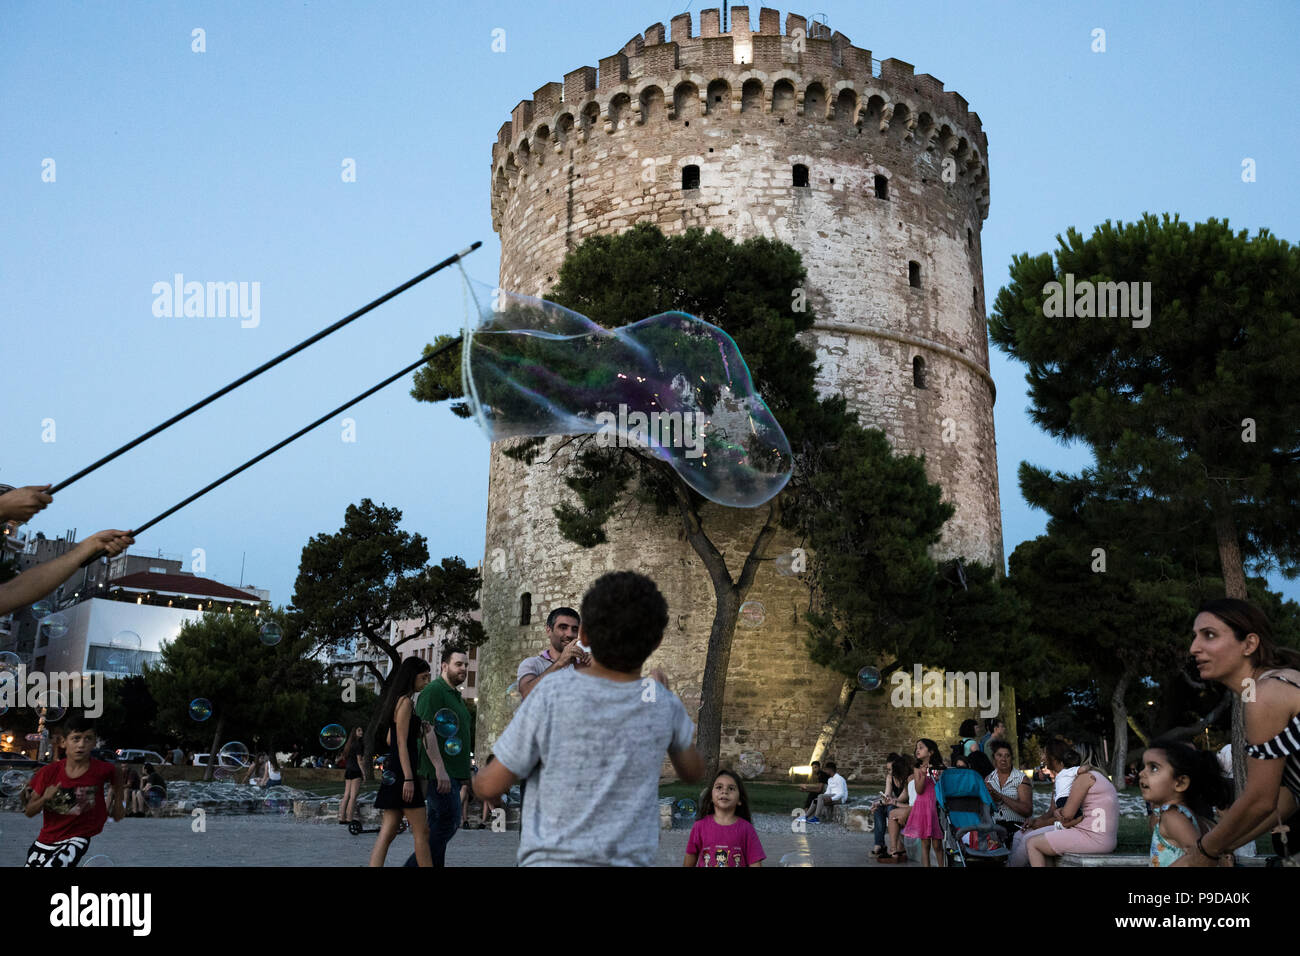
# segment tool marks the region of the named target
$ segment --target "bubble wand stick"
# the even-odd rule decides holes
[[[335,323],[323,329],[255,369],[249,372],[105,456],[99,460],[49,489],[48,493],[52,495],[63,489],[214,401],[244,384],[302,350],[317,342],[427,278],[460,260],[481,246],[481,242],[477,241],[466,248],[393,289]]]
[[[319,418],[310,424],[272,446],[155,517],[129,533],[132,537],[136,537],[151,527],[305,434],[329,420],[338,414],[391,384],[432,359],[461,345],[463,338],[459,336],[430,351],[419,359]],[[104,556],[106,552],[101,549],[81,564],[83,568]]]

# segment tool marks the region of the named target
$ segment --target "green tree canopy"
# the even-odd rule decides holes
[[[844,475],[854,471],[848,460],[869,444],[883,458],[889,458],[887,441],[858,427],[841,396],[820,397],[815,390],[816,356],[800,336],[811,329],[816,318],[807,302],[806,274],[797,250],[766,237],[734,242],[721,234],[695,229],[670,237],[644,222],[617,236],[593,236],[568,255],[548,298],[610,329],[664,312],[683,311],[718,326],[736,341],[759,392],[785,432],[795,458],[795,473],[785,490],[755,512],[753,537],[725,555],[716,540],[735,532],[743,511],[710,505],[663,462],[632,448],[600,448],[590,435],[563,439],[574,451],[563,478],[577,499],[555,508],[557,527],[565,538],[587,548],[606,542],[605,523],[631,500],[680,518],[683,533],[710,575],[716,600],[701,689],[698,744],[710,768],[718,765],[722,708],[730,653],[739,612],[778,528],[831,527],[837,519],[825,513],[823,526],[812,519],[827,497],[826,485],[813,495],[817,470],[839,442],[846,441]],[[897,498],[871,503],[872,514],[849,519],[890,531],[890,542],[902,541],[892,525],[945,521],[948,514],[925,482],[920,465],[891,475]],[[413,397],[432,402],[460,396],[459,357],[447,355],[418,372]],[[936,570],[912,548],[900,548],[897,557],[914,563],[899,569],[882,558],[880,584],[891,587],[926,589],[915,581]],[[846,582],[852,575],[827,572],[828,601],[847,601],[858,595]],[[543,439],[505,443],[504,453],[530,463],[536,460]],[[825,622],[853,619],[854,609],[826,608]],[[925,523],[926,541],[918,546],[922,554],[938,532]],[[903,606],[906,594],[882,598],[892,606]]]

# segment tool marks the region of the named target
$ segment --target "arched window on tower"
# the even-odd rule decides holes
[[[874,175],[874,186],[876,198],[882,200],[888,200],[888,180],[886,176],[882,175]]]
[[[531,623],[531,592],[525,592],[521,595],[520,602],[520,625],[527,625]]]
[[[682,172],[682,190],[698,190],[700,187],[700,169],[698,165],[688,165],[683,167]]]
[[[917,356],[913,358],[913,383],[916,388],[926,389],[926,366],[924,358]]]
[[[913,260],[908,262],[908,267],[909,285],[913,288],[921,288],[921,268],[919,262]]]
[[[794,164],[793,169],[793,185],[796,187],[809,187],[809,170],[807,165],[803,164]]]

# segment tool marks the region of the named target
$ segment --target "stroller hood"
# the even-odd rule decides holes
[[[946,806],[948,801],[957,798],[973,798],[991,806],[992,801],[985,786],[983,778],[975,771],[965,768],[953,768],[945,771],[939,778],[936,785],[936,796],[939,806]]]

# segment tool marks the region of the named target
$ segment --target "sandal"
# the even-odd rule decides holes
[[[886,856],[882,856],[877,859],[877,863],[892,864],[899,864],[907,862],[907,857],[905,852],[896,852]]]

